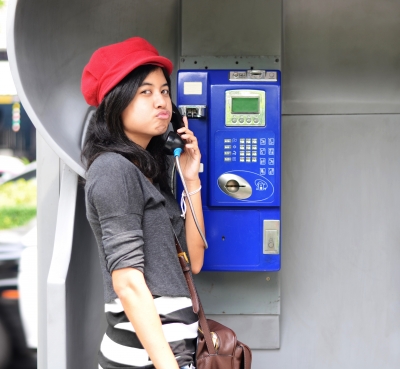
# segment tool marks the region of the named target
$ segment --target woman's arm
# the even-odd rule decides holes
[[[153,298],[145,282],[143,273],[136,269],[132,268],[123,268],[112,272],[112,280],[114,289],[122,304],[125,312],[129,320],[133,326],[140,341],[157,369],[179,369],[177,362],[168,343],[165,338],[160,319],[155,307]]]
[[[197,274],[200,272],[203,265],[205,245],[203,240],[201,237],[194,220],[187,198],[185,198],[186,206],[187,207],[185,224],[186,230],[186,239],[188,247],[191,264],[192,273]],[[204,235],[205,235],[205,231],[202,207],[201,192],[192,195],[191,199],[195,212],[198,223]],[[186,181],[188,190],[190,192],[197,190],[201,184],[199,179],[196,181],[190,182]]]
[[[177,131],[186,142],[185,148],[180,158],[180,164],[187,187],[188,191],[191,192],[195,191],[200,188],[201,183],[199,177],[199,171],[201,155],[198,145],[198,142],[192,131],[188,129],[187,117],[183,117],[186,126]],[[192,272],[195,274],[199,273],[203,265],[205,247],[204,242],[199,233],[197,228],[191,211],[189,207],[188,199],[185,198],[187,210],[186,215],[186,220],[185,224],[186,228],[186,237],[191,263]],[[204,235],[205,233],[201,196],[201,192],[192,195],[191,198],[198,223]]]

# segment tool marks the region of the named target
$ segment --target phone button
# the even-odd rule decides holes
[[[237,119],[235,118],[233,118],[232,120],[232,124],[233,122],[234,124],[237,123]]]
[[[240,118],[239,121],[240,123],[244,123],[244,118]]]

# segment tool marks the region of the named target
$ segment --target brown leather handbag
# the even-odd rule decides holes
[[[252,354],[250,348],[246,345],[237,340],[235,332],[229,328],[211,319],[206,319],[201,303],[194,285],[187,256],[183,251],[176,236],[175,241],[179,260],[187,282],[193,305],[193,310],[199,317],[199,333],[198,344],[196,354],[196,369],[251,369]]]

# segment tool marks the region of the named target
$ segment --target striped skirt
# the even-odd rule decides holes
[[[133,369],[153,369],[154,365],[150,359],[147,352],[141,344],[132,325],[124,312],[123,307],[119,299],[115,299],[112,303],[105,304],[105,310],[108,326],[100,347],[99,356],[99,369],[114,369],[118,368]],[[162,323],[162,327],[165,337],[171,348],[175,356],[180,367],[193,363],[196,347],[198,331],[198,319],[197,315],[193,313],[191,299],[186,297],[154,297],[154,302]]]

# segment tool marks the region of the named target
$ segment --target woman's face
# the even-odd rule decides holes
[[[146,77],[133,99],[121,114],[124,131],[128,138],[145,149],[152,137],[165,133],[171,120],[172,106],[168,84],[161,68],[157,68]]]

